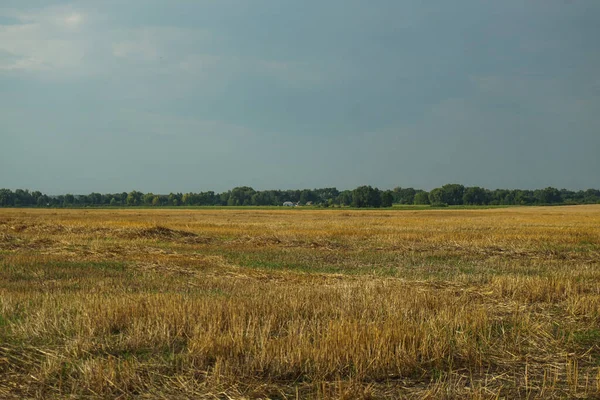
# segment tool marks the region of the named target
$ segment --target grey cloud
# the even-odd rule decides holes
[[[57,2],[4,0],[0,23],[0,141],[0,185],[57,191],[172,190],[224,190],[241,183],[260,188],[334,186],[349,188],[364,183],[388,188],[397,185],[429,188],[452,181],[491,187],[600,186],[596,173],[598,169],[600,86],[598,45],[600,5],[596,0],[528,2],[513,0],[490,2],[472,0],[430,2],[382,0],[376,7],[359,0],[285,2],[272,0],[174,1],[99,1]]]

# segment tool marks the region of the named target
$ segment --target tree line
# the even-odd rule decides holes
[[[575,191],[550,187],[536,190],[506,189],[489,190],[481,187],[468,187],[458,184],[448,184],[430,191],[397,187],[392,190],[382,190],[368,186],[360,186],[353,190],[340,191],[335,188],[292,190],[268,190],[258,191],[246,186],[219,193],[212,192],[156,194],[136,191],[109,194],[93,193],[86,195],[67,194],[55,196],[46,195],[39,191],[0,189],[0,207],[48,207],[129,206],[279,206],[286,202],[292,202],[299,205],[312,205],[322,207],[368,207],[373,208],[390,207],[394,204],[414,205],[430,205],[436,207],[464,205],[534,205],[557,204],[587,204],[600,203],[600,190],[594,189]]]

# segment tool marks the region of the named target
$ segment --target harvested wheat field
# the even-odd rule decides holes
[[[195,210],[139,209],[111,210],[0,209],[0,398],[228,398],[329,399],[391,398],[440,399],[587,398],[600,396],[600,206],[404,211],[199,209]]]

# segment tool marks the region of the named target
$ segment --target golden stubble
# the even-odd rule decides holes
[[[195,209],[191,210],[141,209],[93,210],[0,209],[0,397],[74,397],[228,398],[553,398],[598,396],[600,384],[600,206],[578,206],[470,210],[408,211]]]

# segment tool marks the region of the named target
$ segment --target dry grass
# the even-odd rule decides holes
[[[225,210],[0,210],[0,398],[248,398],[365,398],[482,398],[600,398],[600,206],[571,207],[425,211]]]

